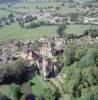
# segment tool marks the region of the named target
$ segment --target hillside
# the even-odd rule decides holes
[[[0,0],[0,3],[6,3],[11,2],[18,1],[20,0]]]

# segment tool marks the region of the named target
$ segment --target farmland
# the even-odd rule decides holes
[[[14,39],[18,40],[20,39],[24,40],[29,39],[33,40],[41,36],[47,36],[51,37],[56,33],[57,27],[58,26],[43,26],[36,28],[30,29],[26,29],[22,28],[17,24],[19,23],[15,23],[13,24],[8,26],[4,26],[6,27],[0,29],[0,36],[1,34],[0,38],[0,42],[5,41],[10,39]],[[97,30],[98,26],[94,25],[93,26],[89,25],[68,25],[66,29],[65,28],[65,33],[70,34],[75,34],[80,35],[78,34],[83,34],[84,31],[91,28],[96,28]]]
[[[57,6],[61,8],[57,11],[60,12],[63,14],[65,14],[73,12],[78,12],[77,8],[69,8],[69,4],[65,4],[65,6],[62,6],[62,3],[54,3],[56,2],[50,3],[52,2],[48,3],[37,3],[23,2],[19,2],[14,4],[12,4],[9,8],[8,5],[4,4],[4,5],[0,7],[8,9],[5,11],[6,10],[2,10],[1,8],[0,12],[1,11],[4,13],[0,13],[0,16],[3,16],[5,12],[6,15],[6,12],[8,13],[12,13],[9,11],[13,9],[13,11],[21,13],[31,13],[31,14],[35,12],[39,12],[41,10],[36,7],[38,7],[43,9],[43,11],[56,11],[56,8]],[[46,7],[50,7],[49,6],[53,7],[51,9],[47,9]]]
[[[0,33],[1,37],[0,35],[0,41],[5,41],[9,39],[18,39],[16,40],[23,39],[23,40],[30,39],[36,39],[38,37],[45,35],[45,36],[49,36],[49,37],[53,35],[56,31],[56,26],[43,26],[38,28],[30,29],[23,29],[16,23],[5,27],[1,29],[0,28]]]
[[[65,3],[63,7],[62,4],[63,3],[57,2],[44,2],[38,3],[37,1],[37,3],[32,1],[32,0],[27,1],[23,0],[23,1],[13,3],[9,3],[0,5],[0,17],[6,17],[9,15],[7,14],[14,13],[12,14],[21,13],[19,14],[23,13],[27,13],[32,14],[35,12],[39,12],[41,7],[43,10],[44,11],[56,11],[56,10],[57,5],[59,7],[61,8],[56,12],[59,12],[63,14],[74,13],[79,13],[79,9],[76,7],[71,8],[69,7],[69,3]],[[9,39],[13,39],[14,38],[18,40],[21,39],[34,39],[38,37],[43,35],[48,36],[53,36],[53,35],[56,31],[57,30],[57,26],[44,26],[37,28],[29,29],[25,29],[21,28],[16,22],[14,24],[6,26],[2,28],[0,28],[0,42],[5,41]],[[70,26],[69,25],[65,31],[65,32],[69,34],[70,33],[79,34],[84,33],[82,32],[90,27],[89,25],[71,25]],[[46,7],[50,7],[51,5],[51,8],[49,9]]]
[[[68,25],[66,29],[65,28],[65,33],[70,34],[77,34],[75,35],[83,34],[84,31],[91,28],[92,29],[97,29],[98,27],[98,26],[94,25]]]

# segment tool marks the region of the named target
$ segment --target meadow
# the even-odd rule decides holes
[[[51,37],[55,34],[57,30],[57,26],[42,26],[37,28],[27,29],[22,28],[17,24],[19,23],[14,23],[14,24],[6,26],[0,29],[0,42],[6,41],[7,40],[12,39],[21,40],[19,39],[25,40],[29,39],[34,40],[42,36],[46,36]],[[94,25],[93,26],[89,25],[68,25],[66,29],[65,28],[65,33],[70,34],[75,34],[80,35],[78,34],[83,34],[84,31],[91,28],[95,28],[98,29],[98,26]]]
[[[0,8],[5,8],[8,10],[4,10],[0,9],[0,17],[5,16],[10,13],[12,12],[9,10],[13,10],[13,14],[15,10],[15,12],[24,13],[32,13],[30,14],[37,12],[39,12],[42,7],[43,11],[55,11],[59,12],[63,14],[65,14],[69,13],[74,12],[78,13],[78,9],[75,7],[71,8],[69,7],[69,3],[65,3],[63,7],[62,4],[63,3],[57,2],[44,2],[40,3],[32,2],[27,1],[29,2],[26,1],[22,2],[24,1],[19,1],[21,2],[18,2],[14,4],[6,4],[0,5]],[[58,10],[56,10],[56,6],[57,7],[61,8]],[[48,7],[53,7],[49,9],[48,8]],[[9,7],[7,6],[10,5]]]
[[[41,36],[49,36],[49,37],[53,36],[54,32],[55,34],[56,32],[57,27],[55,26],[44,26],[36,28],[30,29],[26,29],[22,28],[17,24],[19,23],[14,23],[14,24],[7,26],[4,27],[0,29],[0,42],[5,41],[11,39],[15,39],[20,40],[20,39],[24,40],[29,39],[35,40],[37,38]]]
[[[52,11],[56,11],[56,8],[57,6],[61,8],[57,11],[63,14],[65,14],[73,12],[78,12],[77,8],[73,7],[75,8],[69,8],[69,5],[68,7],[69,4],[65,4],[65,6],[62,6],[62,3],[56,3],[58,2],[54,3],[56,2],[50,3],[52,2],[48,3],[24,3],[26,2],[22,3],[18,2],[20,3],[17,3],[14,5],[10,7],[14,9],[12,10],[15,10],[19,12],[29,13],[33,13],[37,11],[37,12],[41,10],[36,8],[37,7],[41,8],[45,11],[50,11],[48,10]],[[50,6],[53,8],[49,9],[45,9],[45,7],[49,7]]]
[[[12,3],[9,3],[0,5],[0,17],[7,17],[8,15],[8,14],[12,13],[11,10],[13,10],[13,13],[16,14],[15,12],[24,13],[29,13],[33,14],[35,12],[39,12],[40,8],[41,8],[45,11],[50,11],[48,10],[55,11],[57,6],[61,7],[60,8],[60,9],[56,11],[59,12],[63,14],[72,13],[74,12],[79,13],[82,11],[80,8],[76,7],[71,8],[69,7],[69,3],[65,3],[63,7],[62,4],[63,3],[57,2],[44,2],[38,3],[34,2],[34,0],[25,0],[18,2],[10,4]],[[2,28],[0,28],[0,42],[5,41],[9,39],[17,39],[17,40],[21,39],[25,40],[27,39],[31,39],[33,40],[37,38],[37,37],[44,36],[42,35],[48,36],[50,37],[54,35],[55,32],[56,34],[57,26],[43,26],[38,28],[28,29],[21,28],[18,24],[19,23],[14,23],[14,24],[6,26]],[[65,33],[70,34],[81,34],[87,29],[91,28],[93,26],[89,25],[68,25],[65,31]],[[48,9],[46,8],[49,7],[52,6],[52,8]],[[6,10],[5,10],[1,8],[6,8]],[[94,27],[98,28],[98,27],[94,25]],[[84,2],[85,2],[85,0],[81,1]],[[10,5],[10,7],[7,6]],[[89,1],[91,0],[86,0]]]
[[[77,34],[75,35],[83,34],[84,31],[88,29],[98,29],[98,26],[96,25],[68,25],[66,29],[65,28],[65,33],[70,34]]]

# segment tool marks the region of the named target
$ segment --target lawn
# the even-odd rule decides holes
[[[0,42],[5,41],[11,39],[17,39],[17,40],[21,39],[25,40],[28,39],[32,39],[33,40],[39,37],[44,35],[45,36],[49,36],[49,37],[53,36],[56,31],[57,27],[55,26],[44,26],[36,28],[30,29],[26,29],[22,28],[17,24],[19,23],[14,23],[14,24],[7,26],[4,27],[0,29]]]
[[[39,76],[35,76],[32,80],[29,81],[33,83],[32,87],[32,91],[34,95],[38,96],[42,94],[44,89],[45,89],[44,83],[42,81]]]
[[[68,25],[65,31],[65,33],[69,34],[73,33],[71,34],[83,34],[84,31],[90,28],[93,28],[98,29],[98,26],[94,25],[93,26],[89,25]]]

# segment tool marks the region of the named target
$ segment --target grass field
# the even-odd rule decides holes
[[[24,12],[29,13],[27,12],[32,13],[40,10],[36,9],[37,5],[39,8],[41,7],[45,10],[43,11],[48,11],[49,9],[44,9],[46,7],[51,6],[54,8],[50,9],[52,11],[55,11],[55,9],[58,5],[60,8],[61,9],[57,12],[65,13],[64,14],[72,12],[78,12],[77,9],[78,8],[69,8],[68,4],[66,4],[66,5],[62,7],[61,4],[63,3],[53,3],[55,2],[51,3],[24,3],[18,2],[20,3],[16,3],[16,4],[12,6],[13,10],[15,10],[20,12]],[[24,7],[25,7],[25,8],[24,9]]]
[[[10,13],[7,11],[0,10],[0,17],[6,16]]]
[[[28,39],[32,39],[32,40],[36,39],[36,38],[44,35],[45,36],[50,36],[48,37],[54,36],[52,35],[56,32],[56,28],[58,27],[54,26],[43,26],[38,28],[28,29],[21,28],[17,23],[14,23],[14,24],[7,26],[6,26],[1,29],[0,30],[0,42],[5,41],[9,39],[17,39],[17,40],[21,39],[25,40]]]
[[[42,94],[44,89],[45,89],[45,87],[41,80],[40,80],[38,76],[35,76],[31,81],[34,85],[32,87],[32,91],[34,95],[38,96]]]
[[[24,1],[26,2],[19,1],[21,2],[18,2],[12,5],[8,8],[8,5],[6,4],[0,5],[1,8],[4,8],[9,9],[6,11],[4,11],[0,10],[0,17],[5,16],[10,13],[11,13],[9,10],[17,11],[17,12],[22,13],[32,13],[40,11],[40,9],[35,8],[37,7],[41,8],[45,11],[50,11],[48,10],[52,11],[56,11],[56,9],[57,6],[61,7],[59,8],[61,9],[56,12],[59,12],[63,14],[65,14],[73,12],[78,12],[77,8],[69,8],[68,4],[69,6],[69,4],[66,3],[65,6],[60,5],[63,3],[57,2],[52,2],[48,3],[50,2],[46,3],[48,2],[43,3],[45,2],[41,3],[30,2]],[[45,9],[45,7],[48,7],[50,6],[54,7],[50,9]]]
[[[20,40],[20,39],[24,40],[29,39],[34,40],[39,37],[42,36],[47,36],[51,37],[52,36],[56,33],[57,27],[58,26],[44,26],[36,28],[30,29],[26,29],[22,28],[16,23],[13,24],[8,26],[6,26],[0,29],[0,42],[7,41],[5,40],[13,39]],[[89,25],[68,25],[65,31],[65,33],[70,34],[83,34],[84,31],[90,28],[94,28],[98,29],[98,26],[94,25],[93,26]]]
[[[65,31],[65,33],[70,34],[83,34],[84,31],[90,28],[93,28],[98,29],[98,26],[94,25],[93,26],[89,25],[71,25],[67,26],[67,27]]]
[[[36,2],[38,3],[32,1],[37,1],[35,0],[27,0],[29,1],[25,0],[22,0],[22,1],[11,4],[10,8],[9,6],[8,8],[8,4],[6,4],[0,5],[0,8],[4,8],[9,9],[6,11],[4,11],[0,10],[0,17],[8,15],[10,13],[11,13],[9,10],[12,10],[16,12],[23,13],[32,13],[40,11],[40,9],[35,8],[37,7],[41,8],[45,11],[50,11],[48,10],[52,11],[56,11],[56,9],[57,6],[61,7],[59,8],[61,9],[56,12],[59,12],[63,14],[71,13],[75,12],[78,13],[79,11],[80,10],[76,8],[78,7],[70,8],[69,7],[69,3],[65,3],[65,6],[62,6],[62,2],[42,2],[40,3]],[[50,6],[54,7],[50,9],[45,9],[45,7],[48,7]],[[87,2],[92,0],[83,0],[80,2]]]
[[[30,29],[26,29],[22,28],[16,23],[13,24],[8,26],[6,26],[0,29],[0,42],[5,41],[9,39],[22,39],[26,40],[27,39],[31,39],[33,40],[43,35],[47,36],[51,37],[49,36],[53,36],[53,35],[56,31],[57,27],[55,26],[43,26],[38,28]],[[49,6],[53,6],[54,7],[50,10],[56,10],[54,9],[58,6],[60,7],[60,11],[59,9],[58,12],[65,13],[65,14],[68,13],[75,12],[79,12],[78,8],[69,8],[69,6],[66,2],[65,6],[61,6],[61,3],[54,2],[48,3],[35,3],[31,2],[34,0],[28,0],[30,1],[24,0],[19,2],[18,2],[12,5],[11,8],[8,8],[7,4],[0,5],[1,9],[3,7],[9,9],[7,10],[1,10],[0,8],[0,17],[6,16],[11,13],[10,10],[11,9],[13,9],[13,11],[21,12],[32,13],[35,11],[38,11],[38,9],[36,9],[37,5],[40,9],[40,7],[44,8]],[[82,34],[85,30],[90,28],[92,26],[88,25],[69,25],[65,31],[68,34],[72,33],[77,34]],[[85,0],[81,1],[84,2],[85,2]],[[98,28],[97,25],[96,28]],[[48,9],[43,9],[46,10]]]

